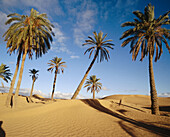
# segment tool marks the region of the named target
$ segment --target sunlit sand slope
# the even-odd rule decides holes
[[[136,137],[147,136],[151,137],[162,136],[170,136],[170,122],[169,111],[161,111],[167,116],[155,116],[150,114],[150,110],[147,106],[147,97],[139,96],[130,96],[130,100],[127,100],[128,96],[118,96],[124,98],[121,105],[119,107],[119,102],[120,98],[112,96],[104,99],[96,100],[55,100],[55,102],[39,97],[33,98],[34,103],[28,103],[25,97],[19,96],[18,104],[18,108],[6,108],[4,104],[7,94],[0,94],[0,132],[0,136],[15,137],[44,137],[57,137],[76,136],[83,137],[81,136],[102,137],[128,137],[132,136]],[[166,104],[166,106],[170,105],[170,101],[168,101],[169,104]],[[142,107],[142,99],[144,104]],[[140,103],[138,102],[140,98]],[[135,104],[135,100],[137,101]],[[169,98],[166,99],[169,100]]]

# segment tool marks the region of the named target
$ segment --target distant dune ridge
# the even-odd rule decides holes
[[[54,94],[54,98],[57,99],[70,99],[73,94],[74,93],[69,93],[55,92]],[[51,94],[50,96],[50,92],[48,95],[39,90],[34,90],[33,94],[37,94],[42,96],[46,98],[50,98]],[[20,89],[19,95],[20,93],[20,95],[29,96],[30,94],[30,90],[32,89]],[[0,93],[8,93],[9,91],[9,87],[1,87],[0,85]],[[166,93],[161,93],[157,95],[160,97],[170,97],[170,93],[168,92]],[[79,96],[78,94],[77,99],[84,99],[87,97],[80,95]],[[101,97],[97,95],[96,98],[103,98]],[[106,96],[105,94],[104,98]]]
[[[75,136],[110,137],[131,137],[129,136],[138,137],[144,136],[151,137],[165,137],[170,135],[170,98],[164,98],[160,97],[159,101],[161,116],[151,115],[150,104],[150,97],[143,95],[115,95],[106,97],[102,99],[94,99],[96,100],[88,99],[76,100],[56,99],[52,101],[39,95],[34,95],[32,99],[33,99],[34,103],[28,103],[26,97],[27,96],[18,96],[18,107],[13,109],[5,107],[4,104],[8,93],[0,93],[0,136],[15,137],[28,137],[33,136],[40,137],[45,136],[52,137],[56,136],[56,137],[60,136],[64,137],[69,136]],[[123,104],[119,105],[120,99],[122,99],[122,103]]]

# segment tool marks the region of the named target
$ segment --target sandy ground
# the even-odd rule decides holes
[[[93,100],[89,99],[81,100],[60,100],[58,99],[54,102],[44,99],[38,95],[33,98],[34,103],[28,103],[25,97],[19,95],[18,102],[18,108],[8,108],[4,106],[7,94],[0,94],[0,136],[15,137],[70,137],[74,136],[81,137],[85,136],[86,137],[144,137],[160,137],[158,136],[166,137],[170,136],[170,98],[159,98],[159,101],[161,113],[162,116],[156,116],[150,114],[150,100],[149,96],[139,95],[116,95],[107,97],[103,99],[99,99]],[[122,105],[119,106],[120,99],[122,99]]]

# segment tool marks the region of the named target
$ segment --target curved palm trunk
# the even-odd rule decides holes
[[[13,107],[16,107],[17,105],[17,100],[18,96],[21,83],[22,79],[22,77],[24,66],[25,61],[27,53],[27,51],[26,49],[24,54],[23,54],[21,68],[20,67],[19,79],[18,80],[16,89],[14,98]]]
[[[71,99],[75,99],[79,93],[88,75],[88,74],[90,71],[98,55],[99,50],[97,49],[96,53],[91,63],[84,76],[77,88],[74,94]]]
[[[150,87],[151,101],[151,106],[152,114],[159,115],[160,115],[159,110],[158,102],[157,93],[155,85],[154,75],[153,68],[153,64],[152,59],[153,61],[153,56],[151,54],[151,50],[149,53],[149,71],[150,83]]]
[[[17,62],[15,72],[13,78],[11,82],[9,91],[6,101],[6,106],[9,107],[10,107],[12,95],[14,88],[15,82],[17,75],[19,67],[20,57],[21,59],[21,54],[19,54],[17,60]]]
[[[57,68],[55,71],[55,75],[53,84],[53,88],[51,98],[51,100],[53,100],[55,88],[56,81],[57,75]]]
[[[33,80],[31,91],[30,94],[30,99],[32,96],[33,90],[35,81],[35,77]]]

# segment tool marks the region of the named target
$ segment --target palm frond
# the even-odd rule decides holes
[[[138,11],[134,11],[133,14],[136,15],[142,22],[145,18],[145,16],[142,12]]]
[[[103,33],[101,30],[98,34],[95,32],[93,32],[94,36],[94,40],[92,37],[88,36],[88,38],[91,40],[85,40],[86,43],[83,44],[83,46],[86,45],[95,45],[87,49],[84,53],[85,55],[88,51],[89,53],[89,59],[94,52],[94,56],[97,55],[97,57],[96,57],[99,62],[99,58],[101,62],[102,61],[105,59],[108,61],[108,56],[109,58],[108,52],[109,54],[108,50],[102,51],[104,47],[105,49],[108,48],[113,49],[114,44],[112,43],[108,43],[112,41],[113,40],[108,40],[104,41],[102,41],[106,38],[107,34],[103,37]],[[99,53],[101,54],[98,54]]]
[[[120,40],[126,38],[122,43],[121,46],[123,47],[130,43],[130,47],[131,47],[130,53],[132,54],[132,60],[136,60],[138,53],[139,55],[139,50],[141,47],[141,57],[140,61],[141,61],[145,58],[144,57],[148,55],[149,51],[151,51],[151,55],[154,56],[154,51],[155,53],[155,61],[157,61],[160,57],[163,51],[162,48],[162,43],[164,43],[170,54],[170,47],[166,39],[170,40],[170,32],[168,29],[164,28],[162,28],[162,25],[170,24],[170,20],[168,15],[170,12],[170,11],[166,12],[165,14],[161,16],[157,19],[154,18],[154,6],[153,6],[150,4],[148,4],[145,8],[143,13],[139,11],[135,11],[132,13],[140,19],[134,19],[134,22],[126,22],[121,25],[123,27],[127,26],[132,28],[130,28],[124,32],[120,38]]]
[[[101,79],[97,78],[96,79],[96,75],[92,75],[92,77],[91,75],[89,79],[86,79],[86,82],[84,88],[88,87],[87,88],[87,93],[91,88],[91,93],[97,91],[95,92],[99,92],[101,90],[102,84],[103,83],[97,82]]]

